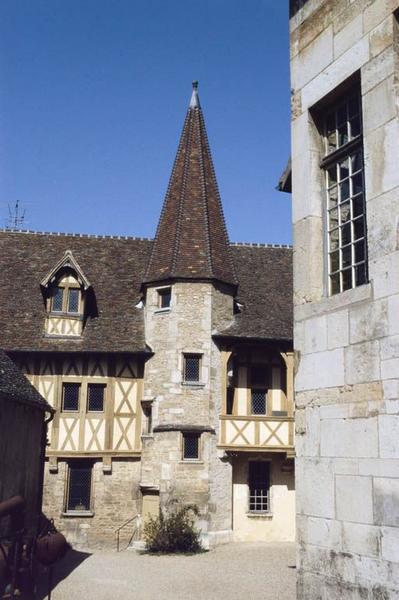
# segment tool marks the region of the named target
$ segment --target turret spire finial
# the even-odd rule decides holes
[[[198,108],[199,106],[198,87],[198,81],[193,81],[192,83],[192,87],[193,89],[189,107],[192,108]]]

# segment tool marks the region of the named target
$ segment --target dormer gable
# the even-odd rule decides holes
[[[65,338],[81,337],[87,313],[87,301],[91,286],[90,282],[74,257],[71,251],[67,250],[62,258],[42,280],[40,285],[44,294],[46,307],[45,336]]]

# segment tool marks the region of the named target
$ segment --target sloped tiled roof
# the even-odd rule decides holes
[[[197,93],[197,82],[193,83],[193,93],[186,117],[175,161],[166,195],[145,278],[146,283],[168,279],[212,279],[235,285],[236,279],[223,212],[202,112]]]
[[[141,297],[140,289],[153,242],[145,239],[86,236],[77,235],[3,231],[0,235],[1,282],[0,289],[0,349],[11,351],[31,350],[40,351],[124,352],[146,352],[143,309],[135,307]],[[231,253],[238,279],[237,299],[242,304],[241,313],[235,315],[233,324],[226,330],[220,333],[228,337],[292,340],[292,249],[252,244],[230,244]],[[67,249],[71,251],[91,283],[98,310],[98,317],[88,319],[81,339],[53,339],[44,337],[45,308],[40,283],[43,278],[60,259]]]
[[[15,402],[22,402],[36,405],[47,411],[53,411],[45,400],[31,384],[8,356],[4,352],[0,351],[0,400]]]
[[[129,238],[93,237],[64,234],[9,232],[0,232],[0,254],[1,274],[0,297],[0,348],[7,350],[73,351],[132,352],[146,351],[144,332],[143,310],[134,306],[140,301],[140,287],[148,260],[152,242],[148,240]],[[45,307],[40,283],[46,275],[58,262],[67,250],[71,251],[91,283],[96,302],[98,317],[88,319],[81,339],[54,339],[44,336]]]

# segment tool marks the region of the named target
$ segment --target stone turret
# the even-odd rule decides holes
[[[143,439],[141,487],[143,494],[143,514],[157,510],[158,498],[162,508],[167,509],[170,502],[196,503],[200,510],[202,531],[212,539],[229,536],[231,531],[231,464],[218,456],[216,448],[221,407],[223,372],[222,353],[213,340],[212,333],[229,325],[233,318],[233,301],[236,290],[236,277],[197,89],[195,81],[193,91],[144,282],[146,340],[154,355],[146,365],[144,404],[151,425]]]

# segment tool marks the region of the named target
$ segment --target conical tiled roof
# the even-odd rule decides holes
[[[196,82],[194,82],[192,95],[169,184],[145,278],[145,283],[173,279],[212,279],[233,285],[237,282],[217,184],[210,151],[202,112],[199,101]]]

